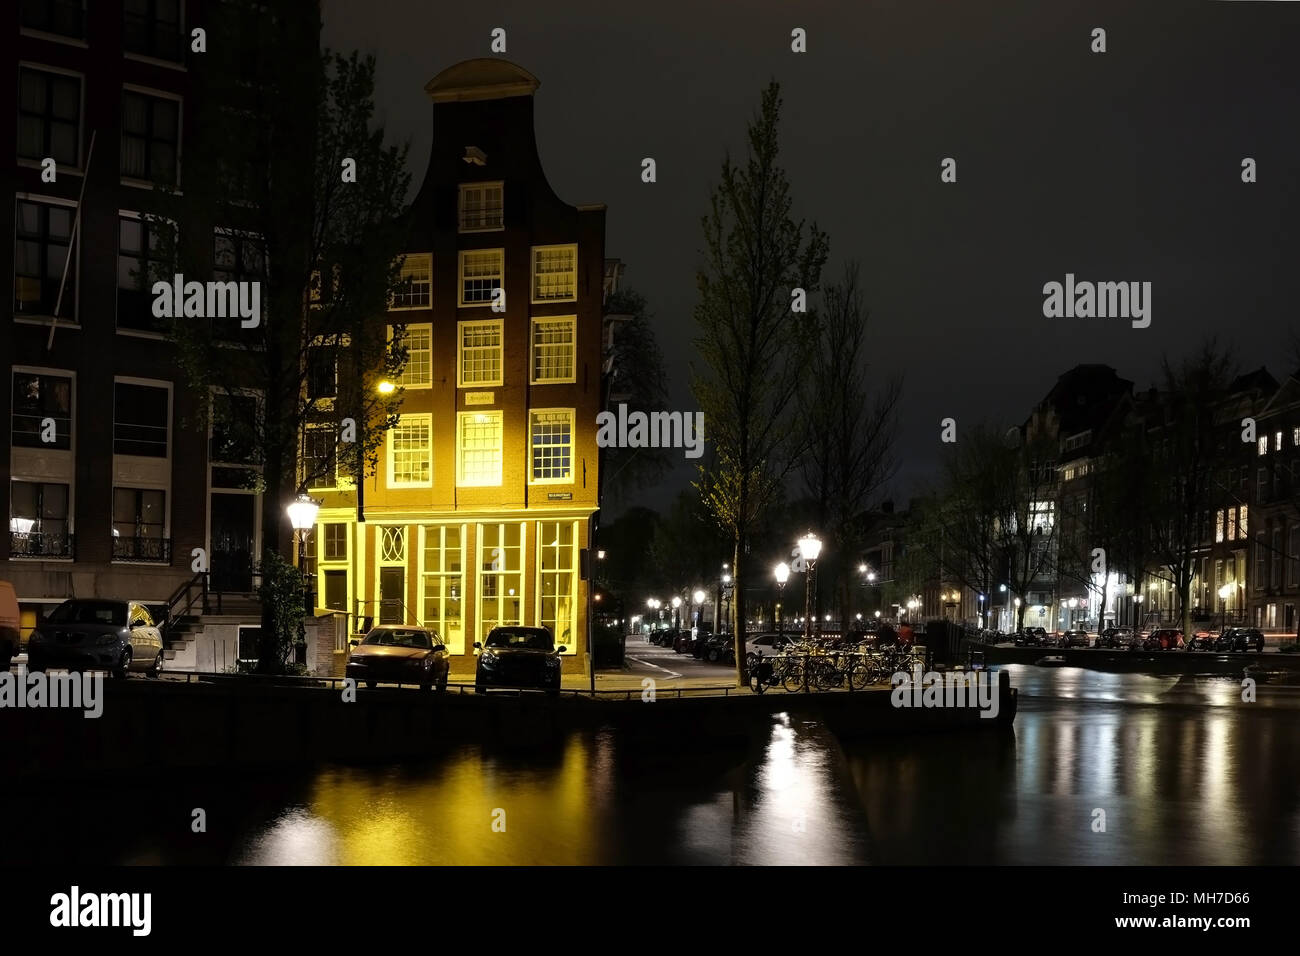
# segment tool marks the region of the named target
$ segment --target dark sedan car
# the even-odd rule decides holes
[[[551,632],[543,627],[507,626],[494,628],[483,643],[476,642],[474,646],[480,650],[476,670],[475,687],[477,693],[485,693],[492,686],[515,688],[540,688],[557,695],[561,685],[561,654],[567,649],[562,645],[556,649]]]
[[[1242,652],[1253,650],[1262,653],[1265,641],[1262,631],[1256,628],[1234,627],[1224,630],[1215,643],[1215,651],[1238,651]]]
[[[1088,647],[1089,641],[1089,637],[1087,632],[1083,630],[1067,630],[1062,634],[1057,646],[1065,648],[1072,647]]]
[[[418,684],[422,690],[428,690],[436,684],[439,691],[445,691],[448,677],[449,661],[436,632],[422,628],[391,626],[380,626],[372,629],[359,644],[352,649],[345,667],[345,676],[365,683],[372,689],[379,681]]]

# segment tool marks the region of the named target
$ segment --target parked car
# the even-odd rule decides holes
[[[379,626],[372,629],[350,652],[345,667],[345,676],[365,683],[371,689],[380,681],[416,684],[426,691],[436,685],[439,691],[445,691],[449,672],[449,658],[436,632],[425,628],[389,626]]]
[[[751,662],[759,656],[768,657],[781,653],[792,641],[791,637],[775,633],[767,633],[748,638],[745,643],[746,659],[747,663]]]
[[[1097,648],[1126,649],[1137,643],[1137,638],[1132,628],[1125,626],[1114,626],[1105,629],[1099,634],[1093,646]]]
[[[673,647],[680,630],[673,628],[669,628],[659,632],[656,642],[658,645],[667,648]]]
[[[18,654],[20,641],[20,620],[16,596],[13,586],[8,582],[0,581],[0,673],[8,672],[13,657]]]
[[[1142,641],[1142,650],[1147,651],[1164,651],[1181,649],[1185,646],[1181,629],[1177,628],[1156,628]]]
[[[556,649],[551,632],[546,627],[506,626],[494,628],[483,642],[476,642],[474,648],[480,650],[476,667],[475,688],[477,693],[483,694],[492,686],[503,686],[513,688],[540,688],[557,695],[561,685],[561,654],[567,649],[562,645]]]
[[[1186,641],[1186,651],[1214,651],[1216,648],[1217,636],[1204,632],[1199,632]]]
[[[1030,646],[1034,647],[1043,646],[1044,640],[1044,636],[1039,634],[1037,629],[1027,628],[1016,632],[1013,636],[1013,644],[1016,646]]]
[[[130,671],[142,671],[155,678],[163,669],[164,647],[161,634],[143,603],[135,601],[98,599],[70,599],[59,605],[32,633],[28,642],[28,670],[36,672],[52,667],[65,667],[71,669],[106,669],[116,678],[125,678]]]
[[[1244,652],[1252,650],[1262,653],[1265,641],[1262,631],[1256,628],[1238,627],[1232,627],[1224,630],[1215,643],[1215,651]]]
[[[1089,643],[1089,637],[1087,632],[1083,630],[1067,630],[1062,634],[1057,646],[1065,648],[1074,647],[1088,647]]]
[[[716,635],[710,635],[702,643],[703,650],[700,656],[710,662],[718,662],[724,660],[728,655],[729,650],[732,650],[733,641],[730,632]]]

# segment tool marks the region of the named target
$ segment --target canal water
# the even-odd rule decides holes
[[[695,746],[693,741],[665,739],[659,747],[623,743],[615,733],[575,734],[547,751],[487,752],[477,747],[454,748],[423,764],[327,767],[305,774],[243,774],[79,786],[20,793],[17,811],[32,824],[11,827],[0,857],[5,862],[168,864],[912,864],[1294,864],[1300,861],[1300,689],[1260,684],[1258,702],[1242,703],[1240,683],[1226,678],[1148,676],[1008,665],[1022,698],[1013,732],[864,739],[843,744],[819,725],[781,715],[765,743],[749,752]],[[194,832],[195,810],[203,810],[206,832]]]

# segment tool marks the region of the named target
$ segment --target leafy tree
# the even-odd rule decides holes
[[[802,438],[796,425],[797,395],[816,330],[815,315],[792,313],[792,292],[801,288],[810,297],[817,291],[828,248],[825,234],[793,218],[789,183],[779,161],[780,88],[774,81],[765,89],[759,114],[748,127],[748,155],[742,166],[724,158],[720,183],[712,192],[710,213],[703,218],[706,263],[697,275],[699,299],[694,312],[699,331],[696,345],[708,372],[695,371],[693,387],[715,455],[702,467],[696,485],[714,518],[731,539],[735,597],[732,603],[738,679],[746,683],[743,648],[749,539],[756,521],[780,496]]]

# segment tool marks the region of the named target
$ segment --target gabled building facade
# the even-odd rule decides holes
[[[433,103],[434,144],[423,183],[407,215],[408,250],[403,265],[404,288],[379,320],[402,332],[408,353],[399,420],[386,436],[375,473],[365,478],[359,507],[356,490],[335,484],[307,489],[322,503],[314,536],[317,605],[347,615],[353,633],[383,622],[425,626],[437,631],[452,657],[453,673],[472,670],[475,644],[500,624],[544,625],[564,648],[564,672],[582,671],[588,663],[588,561],[598,498],[596,419],[602,400],[602,301],[605,283],[604,206],[571,206],[554,195],[539,161],[533,123],[536,77],[501,59],[475,59],[451,66],[424,87]]]

